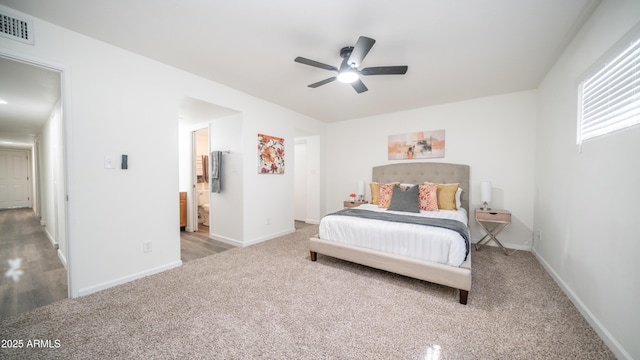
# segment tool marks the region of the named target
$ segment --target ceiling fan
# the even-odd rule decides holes
[[[360,36],[357,41],[355,47],[348,46],[341,49],[340,54],[343,60],[339,68],[302,57],[296,57],[294,61],[300,63],[336,72],[337,75],[309,85],[308,87],[315,88],[337,80],[346,83],[350,83],[357,93],[361,93],[369,90],[360,79],[360,75],[384,75],[405,74],[409,66],[391,66],[369,67],[358,70],[363,60],[375,43],[375,40],[364,36]]]

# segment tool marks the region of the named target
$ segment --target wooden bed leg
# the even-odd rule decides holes
[[[310,255],[311,261],[316,261],[317,259],[317,252],[311,251],[310,250]]]
[[[460,301],[461,304],[466,305],[467,303],[468,296],[469,292],[468,290],[464,290],[460,289],[459,291]]]

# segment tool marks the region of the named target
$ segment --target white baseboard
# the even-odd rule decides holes
[[[554,270],[536,250],[532,249],[531,251],[541,264],[572,302],[587,321],[618,359],[625,359],[632,360],[631,356],[593,314],[581,300],[567,285]]]
[[[501,242],[505,248],[510,249],[517,250],[532,251],[532,245],[515,244],[507,243],[501,241]],[[487,242],[489,243],[483,243],[482,247],[483,246],[492,246],[496,247],[498,246],[495,242],[491,241]],[[472,239],[470,244],[475,244],[481,239]]]
[[[213,239],[219,241],[238,247],[244,247],[252,245],[282,236],[290,234],[295,232],[295,227],[278,233],[272,234],[244,242],[222,236],[212,233],[208,235]]]
[[[320,223],[320,221],[316,219],[294,219],[295,221],[302,222],[307,224],[311,224],[316,225]]]
[[[58,258],[59,258],[63,265],[66,270],[68,271],[67,262],[65,255],[62,252],[58,247],[57,252]]]
[[[59,247],[58,243],[54,237],[49,233],[48,229],[45,228],[45,233],[51,244],[55,249],[58,249]]]
[[[134,274],[123,277],[97,285],[82,289],[78,290],[78,296],[80,297],[84,296],[122,284],[145,277],[151,275],[172,269],[178,267],[182,265],[182,261],[177,261],[165,265],[150,269]]]
[[[243,245],[244,244],[240,241],[220,235],[212,233],[210,233],[209,236],[212,239],[231,245],[237,247],[242,247]]]
[[[258,238],[251,240],[250,240],[244,244],[244,246],[248,246],[252,245],[269,240],[286,235],[296,232],[295,227],[281,232],[268,235]]]

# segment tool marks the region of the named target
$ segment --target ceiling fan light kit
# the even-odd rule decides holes
[[[343,83],[352,83],[357,80],[359,79],[358,73],[352,69],[348,69],[343,71],[342,71],[338,74],[337,79],[339,81]]]
[[[309,85],[307,87],[315,88],[337,80],[344,83],[350,83],[357,93],[361,93],[368,90],[360,78],[360,75],[401,75],[407,73],[408,66],[392,66],[370,67],[359,70],[358,69],[363,60],[375,43],[375,40],[361,35],[354,46],[343,47],[340,51],[340,55],[343,59],[339,68],[302,57],[296,57],[293,61],[303,64],[327,70],[336,72],[337,75],[317,82]]]

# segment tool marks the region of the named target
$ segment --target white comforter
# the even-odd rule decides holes
[[[457,232],[447,229],[435,227],[360,218],[349,216],[325,216],[320,223],[319,235],[321,239],[387,252],[399,255],[455,266],[459,266],[464,261],[466,252],[465,240]],[[467,212],[463,209],[458,210],[422,211],[418,214],[386,210],[375,205],[365,204],[356,208],[367,210],[389,212],[411,216],[433,217],[458,220],[467,225]]]

